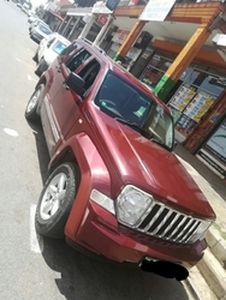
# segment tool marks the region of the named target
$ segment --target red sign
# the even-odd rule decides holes
[[[107,15],[103,14],[102,14],[98,16],[97,22],[102,25],[105,25],[107,23],[108,17]]]

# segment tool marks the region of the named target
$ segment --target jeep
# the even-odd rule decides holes
[[[65,238],[69,244],[113,261],[121,263],[128,262],[140,267],[144,271],[152,272],[165,277],[183,281],[189,274],[188,270],[200,260],[206,247],[205,234],[216,216],[207,200],[174,153],[174,122],[169,108],[160,100],[142,83],[116,62],[110,59],[102,50],[83,39],[78,39],[61,52],[48,69],[42,74],[26,107],[25,116],[30,123],[40,119],[45,137],[50,158],[48,169],[49,175],[38,200],[35,221],[36,229],[39,234],[52,238]]]

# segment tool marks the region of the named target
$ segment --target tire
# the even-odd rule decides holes
[[[48,178],[39,198],[37,207],[36,211],[35,220],[36,231],[40,234],[54,239],[60,239],[64,237],[64,228],[73,204],[76,194],[78,186],[77,181],[78,169],[74,164],[70,163],[64,163],[56,168],[52,174]],[[60,188],[60,184],[62,185]],[[61,192],[61,196],[59,195]]]
[[[47,68],[46,69],[46,64],[43,58],[42,58],[39,63],[36,70],[35,69],[35,74],[40,77],[42,74]]]
[[[37,63],[38,63],[38,56],[37,52],[39,51],[36,51],[36,52],[32,59]]]
[[[29,121],[33,121],[33,122],[38,120],[39,118],[39,116],[37,112],[37,107],[42,95],[44,89],[44,85],[42,84],[40,85],[39,85],[35,91],[31,96],[27,104],[25,111],[25,118]]]

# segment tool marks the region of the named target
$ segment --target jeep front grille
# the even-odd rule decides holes
[[[143,232],[152,236],[156,237],[170,241],[181,243],[189,243],[189,241],[195,234],[198,228],[201,223],[201,220],[196,219],[190,216],[188,216],[160,203],[153,202],[153,203],[148,212],[141,220],[136,228],[139,231]]]

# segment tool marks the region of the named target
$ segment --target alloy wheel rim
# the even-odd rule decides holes
[[[42,90],[38,89],[31,98],[28,104],[27,109],[27,113],[29,113],[34,109],[37,104],[41,91]]]
[[[59,173],[51,180],[46,189],[41,201],[40,210],[40,214],[42,219],[44,220],[48,220],[54,216],[58,211],[62,202],[64,201],[67,187],[67,176],[63,173]]]

